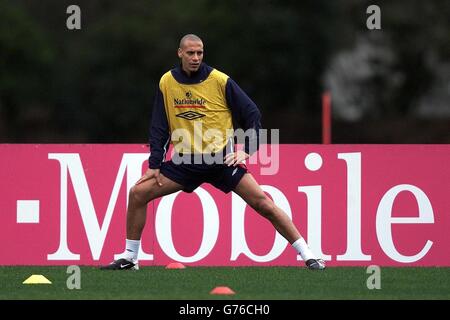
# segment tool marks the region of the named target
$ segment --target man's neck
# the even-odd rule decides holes
[[[178,82],[188,84],[194,84],[199,83],[206,79],[209,75],[212,70],[213,69],[209,67],[203,63],[200,65],[198,70],[194,71],[185,70],[181,64],[182,63],[180,63],[177,68],[175,68],[172,72]]]
[[[189,78],[191,75],[191,71],[187,70],[183,67],[182,69]]]
[[[197,73],[200,69],[200,68],[196,71],[191,71],[187,69],[188,68],[183,65],[181,65],[181,69],[185,74],[186,76],[191,77]]]

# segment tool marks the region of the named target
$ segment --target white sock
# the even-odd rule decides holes
[[[301,256],[302,258],[305,262],[310,259],[314,259],[316,258],[314,254],[312,252],[303,238],[304,237],[301,237],[293,243],[292,246]]]
[[[140,245],[140,240],[132,240],[126,239],[126,248],[125,259],[126,259],[130,261],[137,261],[138,253]]]

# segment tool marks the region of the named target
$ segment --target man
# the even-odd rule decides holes
[[[116,270],[138,269],[137,258],[142,231],[145,225],[147,204],[152,200],[181,190],[191,192],[206,181],[226,193],[233,191],[245,200],[247,204],[270,221],[279,233],[287,239],[302,257],[309,269],[320,270],[325,268],[324,261],[315,257],[291,220],[263,191],[243,163],[258,148],[258,131],[260,127],[260,113],[256,105],[233,80],[223,73],[203,63],[203,42],[197,35],[189,34],[181,39],[177,55],[181,60],[180,66],[171,70],[162,76],[155,99],[150,134],[150,149],[149,168],[130,190],[127,214],[127,235],[125,256],[101,268]],[[233,131],[233,123],[245,130],[254,130],[245,144],[244,150],[234,151],[234,145],[229,133]],[[175,153],[171,160],[164,162],[170,140],[174,145]]]

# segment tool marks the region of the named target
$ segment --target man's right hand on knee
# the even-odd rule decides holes
[[[141,183],[150,179],[155,178],[159,186],[162,186],[162,183],[160,177],[160,169],[153,169],[149,168],[144,174],[135,184],[136,185],[141,184]]]

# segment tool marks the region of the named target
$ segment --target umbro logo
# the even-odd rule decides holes
[[[188,111],[176,115],[176,117],[184,118],[184,119],[188,120],[192,120],[200,118],[205,116],[206,115],[196,112],[192,111]]]

